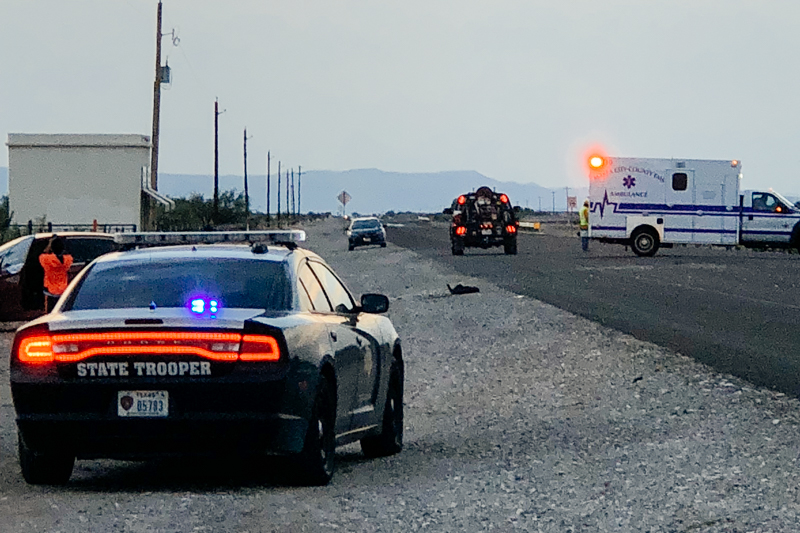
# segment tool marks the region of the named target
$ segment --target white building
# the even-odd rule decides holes
[[[143,183],[149,171],[151,143],[150,136],[131,134],[8,134],[9,186],[9,203],[16,224],[22,224],[45,217],[46,221],[55,224],[92,224],[95,219],[100,224],[133,224],[141,228],[142,193],[153,195]]]

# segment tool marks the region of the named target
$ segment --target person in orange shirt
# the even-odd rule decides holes
[[[44,271],[44,280],[45,312],[49,312],[54,306],[60,296],[65,290],[68,284],[68,272],[73,262],[73,256],[64,253],[64,241],[59,237],[54,235],[43,252],[39,257],[39,261]]]

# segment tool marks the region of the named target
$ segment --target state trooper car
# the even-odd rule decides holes
[[[118,234],[119,245],[134,249],[108,254],[95,260],[72,282],[51,313],[19,328],[12,344],[10,379],[19,437],[19,460],[25,481],[35,484],[67,483],[76,458],[146,458],[163,455],[232,454],[248,457],[266,453],[290,455],[296,460],[299,479],[306,484],[327,484],[333,475],[335,446],[360,440],[364,454],[371,457],[394,454],[402,449],[404,372],[400,340],[389,319],[378,315],[389,309],[386,295],[363,294],[358,304],[334,271],[317,255],[296,246],[306,238],[302,231],[254,232]]]

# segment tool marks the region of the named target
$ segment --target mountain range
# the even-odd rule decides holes
[[[387,211],[428,213],[439,212],[450,205],[458,195],[486,186],[508,195],[514,205],[536,209],[562,211],[566,209],[566,188],[550,189],[531,183],[502,182],[473,171],[452,171],[429,173],[410,173],[388,172],[376,169],[359,169],[344,171],[331,171],[317,170],[303,172],[300,178],[300,212],[342,212],[337,196],[345,190],[351,198],[345,209],[345,213],[382,213]],[[158,190],[171,198],[187,197],[196,193],[208,198],[213,197],[213,175],[159,173]],[[253,175],[248,177],[248,189],[252,211],[266,212],[266,175]],[[219,190],[240,192],[244,190],[243,176],[224,175],[219,177]],[[277,208],[277,177],[273,174],[270,179],[270,210],[273,214]],[[0,167],[0,195],[6,194],[8,183],[8,168]],[[281,173],[281,211],[286,211],[286,175]],[[569,195],[578,197],[579,201],[587,196],[588,188],[569,188]],[[298,175],[295,171],[295,187],[298,188]]]

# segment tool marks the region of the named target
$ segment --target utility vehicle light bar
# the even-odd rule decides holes
[[[262,244],[284,244],[295,245],[306,240],[306,233],[302,230],[268,230],[264,231],[237,231],[215,232],[156,232],[118,233],[114,235],[115,243],[128,246],[135,245],[149,246],[183,244],[257,243]]]

